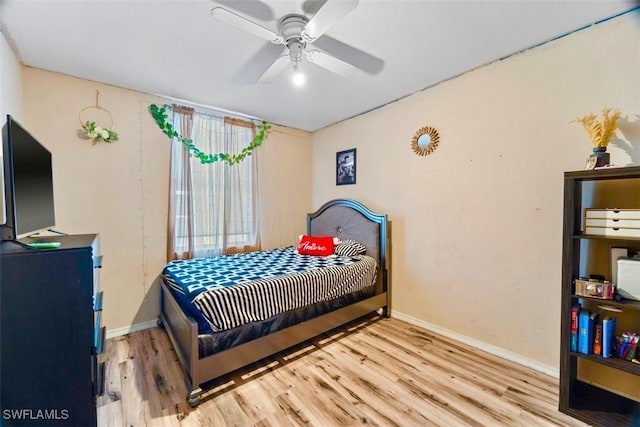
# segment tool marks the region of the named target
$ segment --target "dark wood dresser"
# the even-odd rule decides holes
[[[97,356],[104,348],[105,330],[101,325],[102,294],[99,290],[99,269],[101,265],[98,234],[53,236],[24,239],[23,242],[61,242],[61,247],[53,249],[34,249],[22,247],[13,242],[3,242],[0,252],[0,426],[96,426],[96,397],[102,393],[104,386],[104,364],[98,364]]]

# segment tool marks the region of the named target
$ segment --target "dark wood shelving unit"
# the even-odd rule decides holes
[[[579,373],[581,363],[593,362],[592,367],[618,371],[617,375],[629,376],[632,381],[640,375],[640,365],[618,358],[607,358],[570,351],[571,331],[571,307],[579,301],[595,310],[600,305],[613,306],[627,316],[635,316],[640,326],[640,302],[628,300],[618,301],[575,295],[574,280],[587,272],[606,275],[607,271],[592,271],[595,265],[609,265],[610,247],[617,246],[640,249],[640,238],[625,238],[583,234],[583,208],[601,208],[640,209],[640,167],[628,167],[596,170],[564,172],[564,205],[561,322],[560,389],[559,410],[576,418],[595,426],[640,426],[640,402],[630,398],[624,392],[616,393],[615,387],[603,387],[581,380]],[[624,187],[625,197],[616,198],[616,194],[607,194],[601,200],[616,200],[619,204],[608,206],[601,205],[600,198],[584,194],[587,190],[598,192],[615,192]],[[616,185],[604,184],[609,181]]]
[[[575,352],[570,352],[571,356],[582,358],[596,362],[617,369],[622,370],[629,373],[640,376],[640,364],[636,364],[629,361],[613,357],[607,358],[591,354],[588,355],[586,354]]]

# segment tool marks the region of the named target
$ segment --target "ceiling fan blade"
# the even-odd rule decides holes
[[[327,35],[325,35],[314,42],[314,46],[319,48],[323,51],[337,58],[342,59],[368,74],[375,75],[381,72],[384,67],[384,61],[381,59],[355,47],[344,43]]]
[[[309,43],[313,42],[327,31],[331,27],[357,7],[359,3],[359,0],[328,0],[305,26],[302,31],[303,40]]]
[[[254,85],[265,71],[272,65],[275,60],[285,53],[286,49],[284,45],[280,44],[275,44],[268,42],[264,42],[263,46],[243,64],[235,75],[233,81],[238,84],[245,85]]]
[[[310,51],[305,51],[308,61],[320,66],[326,69],[344,77],[348,76],[352,72],[356,69],[353,65],[318,50],[312,50]]]
[[[263,1],[257,0],[245,0],[241,1],[235,0],[217,0],[218,3],[236,10],[239,11],[245,15],[261,21],[273,21],[275,18],[273,11],[270,6]]]
[[[272,63],[270,67],[266,70],[258,80],[258,83],[267,84],[273,82],[275,79],[289,64],[291,62],[288,54],[281,56]]]
[[[274,43],[282,43],[283,41],[281,37],[272,31],[257,24],[239,15],[220,7],[216,7],[211,10],[211,16],[218,21],[231,25],[237,28],[271,42]]]

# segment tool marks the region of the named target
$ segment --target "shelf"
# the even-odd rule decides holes
[[[636,237],[615,237],[596,235],[590,235],[579,233],[572,235],[573,239],[603,240],[608,241],[612,243],[635,242],[640,242],[640,238]]]
[[[625,300],[621,301],[584,296],[576,295],[572,295],[572,298],[577,299],[582,299],[598,304],[607,305],[622,309],[627,309],[636,310],[640,311],[640,301]]]
[[[618,358],[605,358],[595,355],[589,354],[589,355],[581,353],[575,352],[570,352],[571,356],[587,359],[594,362],[617,369],[636,375],[640,376],[640,364],[636,364],[632,362]]]
[[[593,170],[587,170],[564,172],[565,179],[593,181],[599,180],[620,179],[627,179],[640,178],[640,166],[635,166],[633,167],[626,167],[605,169]]]
[[[640,415],[640,403],[625,398],[608,392],[597,387],[577,380],[574,384],[575,388],[570,407],[559,407],[560,411],[593,425],[606,426],[638,426]]]

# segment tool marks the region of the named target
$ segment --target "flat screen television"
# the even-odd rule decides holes
[[[2,153],[4,204],[5,221],[0,227],[2,241],[11,241],[55,226],[52,162],[52,154],[15,120],[8,114],[2,133]]]

